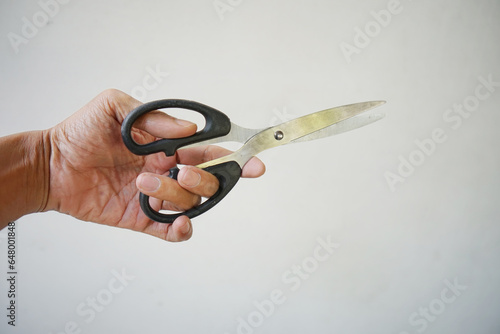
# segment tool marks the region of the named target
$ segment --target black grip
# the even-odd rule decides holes
[[[152,209],[149,202],[149,196],[148,196],[140,192],[140,204],[143,211],[147,217],[154,221],[162,223],[172,223],[179,216],[185,215],[191,218],[195,217],[207,211],[216,205],[225,197],[238,181],[241,175],[241,169],[237,162],[233,161],[229,161],[221,164],[204,168],[204,170],[209,172],[216,176],[219,181],[219,189],[214,195],[199,205],[184,212],[172,214],[163,214]],[[176,179],[179,170],[176,166],[170,170],[170,177]]]
[[[231,123],[229,118],[223,113],[213,108],[197,102],[193,101],[178,99],[165,99],[146,103],[136,108],[127,115],[122,124],[121,133],[123,141],[127,148],[133,153],[137,155],[147,155],[159,152],[163,152],[168,156],[174,155],[176,150],[181,147],[214,138],[221,137],[229,133],[231,129]],[[200,131],[188,137],[173,139],[162,139],[142,145],[137,144],[133,139],[131,133],[132,127],[135,121],[141,116],[149,112],[164,108],[175,108],[188,109],[199,113],[203,115],[205,119],[205,127]]]

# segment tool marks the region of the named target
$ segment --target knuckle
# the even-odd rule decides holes
[[[115,101],[128,95],[118,89],[110,88],[101,92],[99,95],[102,99],[110,101]]]

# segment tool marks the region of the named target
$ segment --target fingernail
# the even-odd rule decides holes
[[[174,121],[179,125],[183,127],[189,127],[195,125],[194,123],[181,119],[176,118]]]
[[[187,169],[182,178],[182,184],[188,187],[194,187],[200,184],[201,179],[201,175],[191,169]]]
[[[142,190],[150,192],[154,192],[154,191],[158,190],[161,184],[160,180],[156,177],[149,175],[141,175],[138,181],[138,187]]]

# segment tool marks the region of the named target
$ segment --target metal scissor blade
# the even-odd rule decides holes
[[[264,130],[265,129],[253,129],[245,128],[231,122],[231,130],[227,135],[204,141],[184,146],[184,148],[194,147],[204,145],[219,144],[217,143],[232,142],[245,143],[247,140],[256,134]]]
[[[337,107],[317,112],[288,121],[276,126],[268,128],[258,133],[252,137],[237,151],[224,157],[207,162],[196,167],[203,168],[230,161],[235,161],[242,167],[253,156],[267,149],[290,143],[295,140],[355,116],[361,113],[381,105],[386,101],[370,101]]]
[[[385,114],[372,114],[368,115],[362,115],[350,118],[305,136],[299,138],[290,142],[291,144],[296,143],[309,141],[323,138],[332,136],[353,130],[373,123],[380,120],[385,117]]]
[[[294,137],[290,141],[296,142],[302,139],[307,140],[315,139],[323,137],[329,132],[328,129],[345,122],[362,113],[381,105],[385,103],[385,101],[370,101],[337,107],[313,113],[279,125],[276,127],[285,126],[289,128]],[[298,129],[296,128],[294,123],[297,123]]]

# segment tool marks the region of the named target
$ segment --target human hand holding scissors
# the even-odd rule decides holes
[[[4,153],[0,163],[2,187],[0,193],[4,205],[0,213],[0,229],[9,222],[29,213],[53,210],[68,214],[78,219],[140,231],[170,241],[180,241],[190,239],[192,232],[192,225],[188,215],[192,217],[213,207],[234,185],[239,177],[258,177],[264,173],[265,168],[261,161],[252,156],[265,149],[283,144],[320,138],[354,129],[380,119],[381,115],[368,115],[340,120],[362,111],[356,108],[367,109],[380,103],[337,108],[316,114],[326,116],[313,121],[316,116],[306,116],[275,127],[262,130],[245,129],[228,122],[227,117],[215,111],[223,120],[214,124],[215,117],[207,116],[207,127],[197,134],[195,124],[178,120],[164,113],[151,111],[158,107],[158,102],[143,104],[124,93],[116,90],[107,90],[99,95],[77,112],[61,123],[47,130],[24,132],[0,138],[0,151]],[[160,140],[155,149],[159,152],[177,153],[169,157],[162,153],[137,156],[130,152],[124,144],[120,131],[124,129],[125,136],[133,134],[134,144],[142,151],[142,144],[168,137],[170,141]],[[240,150],[234,153],[220,147],[208,144],[222,141],[234,141],[247,142]],[[162,191],[148,191],[142,182],[147,175],[161,178]],[[139,202],[148,210],[147,196],[139,196],[138,189],[153,196],[150,216],[163,222],[175,222],[166,224],[152,220],[142,212]],[[177,175],[177,181],[163,175],[178,163],[187,165],[177,174],[175,168],[171,176]],[[156,211],[161,209],[188,210],[166,218]],[[197,103],[181,101],[173,106],[213,109]],[[193,184],[188,176],[190,171],[198,175],[199,180]],[[211,198],[197,207],[201,196]],[[208,133],[209,138],[201,138],[200,133]],[[192,146],[175,151],[184,144]],[[227,134],[220,134],[221,126]],[[194,166],[205,168],[211,172],[202,170]],[[338,122],[320,130],[325,125]]]

